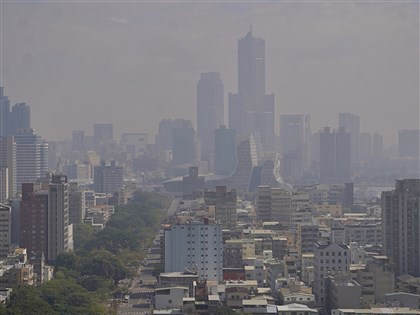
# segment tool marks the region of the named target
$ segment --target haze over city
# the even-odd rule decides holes
[[[51,140],[70,138],[72,129],[84,129],[91,134],[93,123],[109,122],[114,124],[116,135],[126,132],[146,132],[152,135],[156,133],[158,122],[164,118],[191,118],[196,124],[196,86],[202,72],[220,72],[225,92],[225,120],[227,124],[227,94],[237,92],[237,40],[247,33],[251,24],[255,35],[266,40],[266,94],[275,93],[275,133],[279,133],[278,121],[280,114],[311,113],[312,132],[326,125],[337,127],[337,112],[351,112],[361,116],[361,131],[383,133],[386,146],[397,142],[397,128],[419,128],[419,2],[373,2],[327,1],[312,3],[266,2],[262,3],[234,2],[229,3],[168,1],[156,3],[150,2],[126,2],[118,3],[96,2],[2,2],[2,83],[9,98],[15,102],[25,102],[32,107],[32,125],[38,133]]]

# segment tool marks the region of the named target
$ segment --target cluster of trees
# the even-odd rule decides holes
[[[132,201],[127,205],[117,207],[116,212],[103,230],[96,232],[88,224],[77,224],[74,228],[74,237],[75,251],[59,254],[55,262],[55,278],[47,283],[37,287],[23,286],[13,288],[13,292],[7,307],[0,308],[0,314],[35,314],[93,314],[116,314],[115,309],[110,309],[107,305],[111,293],[121,291],[116,287],[119,281],[128,277],[135,273],[140,262],[143,258],[144,252],[153,240],[165,215],[165,209],[169,207],[170,201],[168,197],[154,193],[136,192]]]

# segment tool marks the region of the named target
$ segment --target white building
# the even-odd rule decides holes
[[[200,279],[204,279],[222,282],[223,254],[222,230],[220,224],[211,224],[200,222],[194,222],[190,224],[185,224],[173,225],[164,231],[165,249],[165,272],[182,272],[187,268],[191,270],[196,271]]]
[[[330,244],[323,244],[317,241],[314,248],[314,278],[313,291],[315,295],[317,305],[323,307],[326,302],[326,297],[325,278],[330,274],[334,274],[339,272],[348,274],[350,265],[350,251],[348,245],[340,245],[332,243]]]
[[[173,287],[163,287],[155,289],[154,305],[155,309],[181,309],[183,304],[183,299],[189,296],[189,292],[188,287],[178,286]]]

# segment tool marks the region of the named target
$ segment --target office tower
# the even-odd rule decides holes
[[[344,130],[344,128],[340,128],[338,132],[331,132],[331,128],[325,127],[323,132],[320,135],[320,175],[321,181],[328,183],[341,182],[349,181],[352,177],[351,170],[351,163],[350,159],[351,153],[351,135]]]
[[[94,127],[94,144],[96,149],[100,148],[100,146],[108,144],[112,142],[113,140],[113,125],[108,123],[103,123],[105,124],[95,124]]]
[[[271,221],[271,187],[267,186],[260,186],[257,188],[256,207],[257,219],[261,222],[266,222]]]
[[[351,163],[354,164],[358,162],[359,158],[359,148],[360,126],[360,117],[354,114],[350,113],[339,113],[338,120],[339,120],[338,124],[339,128],[344,128],[345,131],[350,134],[351,140]]]
[[[69,224],[68,186],[67,177],[62,175],[53,175],[48,190],[48,233],[47,260],[51,261],[55,260],[58,254],[73,249],[73,240],[72,225]]]
[[[232,229],[232,230],[236,229],[237,217],[236,211],[237,195],[236,190],[232,189],[231,191],[227,191],[226,186],[216,186],[215,205],[215,219],[220,223],[223,228]]]
[[[0,137],[6,137],[12,134],[10,132],[11,127],[10,110],[10,102],[8,98],[4,93],[4,88],[0,86]]]
[[[19,246],[23,248],[27,248],[28,253],[34,253],[38,254],[42,253],[47,254],[48,238],[48,191],[39,189],[38,185],[31,183],[24,183],[21,188],[22,192],[22,198],[20,202],[20,237]]]
[[[270,150],[274,148],[275,136],[274,128],[275,122],[274,94],[267,95],[265,91],[265,39],[254,37],[251,29],[244,38],[239,39],[238,44],[238,94],[229,94],[229,128],[236,129],[239,135],[249,135],[251,132],[256,138],[258,143],[262,143],[263,150]]]
[[[292,163],[286,172],[290,177],[298,178],[302,176],[305,169],[307,169],[310,163],[310,140],[311,136],[310,121],[310,115],[306,114],[297,114],[295,115],[280,115],[280,151],[284,159],[286,160],[290,159]]]
[[[416,277],[420,277],[420,194],[420,179],[405,179],[403,180],[397,180],[393,191],[384,191],[381,196],[382,216],[383,248],[384,254],[392,258],[395,268],[396,277],[403,274],[409,274]]]
[[[398,131],[398,138],[399,156],[404,157],[419,158],[420,140],[420,129],[404,129]]]
[[[6,167],[0,167],[0,204],[7,203],[7,201],[9,197],[9,191],[8,172],[8,168]]]
[[[8,184],[8,197],[14,197],[16,192],[16,144],[13,135],[9,137],[0,137],[0,168],[7,168]]]
[[[146,133],[125,133],[123,134],[122,134],[120,143],[123,150],[129,154],[130,154],[131,158],[136,158],[145,155],[146,153],[148,142],[148,134]]]
[[[36,135],[33,129],[20,129],[15,136],[16,150],[16,185],[18,190],[20,190],[23,183],[29,182],[33,182],[42,177],[48,172],[48,143],[39,136]]]
[[[226,126],[221,126],[215,130],[215,175],[228,175],[232,174],[235,169],[236,163],[236,131],[233,129],[226,128]]]
[[[2,258],[6,258],[9,253],[10,249],[11,241],[11,225],[12,221],[11,212],[11,207],[7,205],[3,204],[0,204],[0,257]]]
[[[313,292],[315,296],[317,306],[321,307],[325,306],[327,297],[326,278],[330,275],[341,273],[345,274],[349,272],[350,264],[350,251],[348,245],[328,244],[324,244],[317,241],[314,246],[314,275]]]
[[[95,192],[105,193],[112,194],[121,190],[124,186],[123,179],[123,166],[117,166],[115,161],[111,161],[110,165],[107,165],[105,161],[102,161],[100,166],[94,166],[94,177],[93,179],[94,183],[93,187]]]
[[[81,151],[85,150],[85,137],[84,130],[73,130],[72,133],[72,150],[75,151]]]
[[[372,138],[371,134],[367,132],[362,132],[364,133],[360,133],[359,142],[359,156],[361,160],[365,160],[365,161],[371,158],[372,156]]]
[[[372,137],[372,157],[377,159],[383,157],[383,136],[377,133],[374,133]]]
[[[197,135],[201,143],[202,151],[206,157],[211,152],[213,152],[214,146],[214,142],[213,133],[218,127],[224,124],[224,86],[219,73],[215,72],[211,72],[207,73],[202,73],[199,81],[197,85]]]
[[[159,122],[159,131],[157,136],[156,134],[156,144],[160,150],[173,150],[173,129],[177,128],[181,128],[185,126],[192,128],[193,126],[192,121],[188,120],[180,119],[164,119]]]
[[[71,182],[69,185],[68,199],[69,209],[69,224],[82,223],[85,218],[86,211],[85,206],[85,192],[80,190],[77,182]]]
[[[195,134],[194,129],[187,124],[186,124],[181,127],[174,128],[172,132],[173,132],[173,157],[172,161],[173,165],[178,165],[190,163],[195,163]]]
[[[30,107],[24,103],[16,103],[12,108],[11,116],[12,130],[12,134],[16,134],[17,130],[22,129],[30,129],[31,127],[31,122]]]
[[[220,224],[209,224],[206,222],[193,222],[190,224],[185,224],[173,225],[169,228],[164,230],[164,248],[165,272],[182,272],[188,269],[194,272],[196,271],[200,279],[222,282],[223,258],[223,249],[222,228]]]

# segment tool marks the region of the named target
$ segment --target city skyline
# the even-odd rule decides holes
[[[218,71],[225,86],[225,123],[227,123],[227,92],[237,90],[237,40],[245,35],[251,22],[256,36],[265,39],[267,93],[275,93],[275,130],[278,134],[279,114],[311,114],[313,132],[326,125],[337,126],[337,112],[352,112],[361,117],[361,131],[383,133],[386,146],[397,142],[397,129],[418,128],[418,66],[418,37],[418,17],[415,13],[416,3],[388,4],[329,3],[314,5],[270,3],[263,6],[241,4],[159,5],[135,4],[99,6],[85,3],[75,4],[28,4],[4,3],[3,8],[3,84],[12,104],[25,102],[32,108],[33,126],[41,135],[52,140],[70,138],[72,129],[84,129],[88,135],[94,123],[114,122],[117,138],[124,132],[146,132],[152,135],[156,133],[159,120],[163,118],[182,118],[195,120],[195,86],[202,72]],[[45,112],[56,118],[67,117],[61,124],[59,129],[45,121]],[[162,17],[158,24],[152,23],[152,17]],[[86,35],[93,36],[96,40],[88,41]],[[374,118],[381,112],[381,122]],[[172,16],[168,7],[178,14]]]

